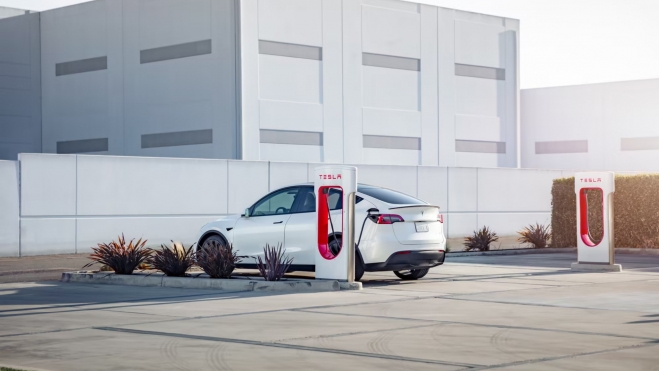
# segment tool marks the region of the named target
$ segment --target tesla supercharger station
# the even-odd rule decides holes
[[[350,282],[354,282],[355,242],[355,203],[357,187],[357,168],[348,166],[327,165],[315,168],[316,215],[317,219],[317,247],[315,257],[315,279],[331,279]],[[329,198],[338,192],[342,194],[342,216],[340,225],[334,224],[330,219],[330,211]],[[339,252],[335,257],[329,246],[332,229],[341,235],[342,246]]]
[[[575,190],[577,198],[577,242],[578,262],[572,264],[572,270],[584,270],[621,271],[621,266],[614,263],[614,208],[613,202],[615,190],[614,172],[583,172],[575,174]],[[601,200],[603,232],[601,240],[596,243],[590,233],[590,225],[588,215],[588,202],[587,193],[590,189],[601,191]]]

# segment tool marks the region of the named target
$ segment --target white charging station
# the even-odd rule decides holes
[[[315,171],[317,247],[315,257],[315,279],[331,279],[350,282],[354,282],[355,246],[355,203],[357,187],[357,167],[334,165],[318,166]],[[342,223],[333,223],[330,218],[330,196],[339,194],[342,201],[341,217]],[[330,249],[330,235],[340,235],[342,244],[340,251],[335,255]]]
[[[614,261],[614,207],[615,179],[613,172],[583,172],[575,174],[575,191],[577,198],[577,243],[578,261],[572,264],[572,269],[582,271],[621,271],[621,266]],[[590,190],[600,190],[602,197],[601,202],[602,214],[603,234],[600,241],[595,241],[591,235],[588,214],[588,198],[586,193]]]

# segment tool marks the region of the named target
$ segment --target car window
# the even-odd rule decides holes
[[[358,191],[362,193],[377,199],[384,202],[391,204],[428,204],[425,202],[417,199],[411,196],[395,191],[389,189],[371,186],[358,186]]]
[[[300,196],[301,197],[301,201],[298,207],[297,212],[303,213],[306,212],[316,212],[316,199],[314,191],[314,188],[309,187],[305,187]],[[337,210],[342,209],[342,192],[337,189],[330,189],[330,194],[328,198],[328,202],[331,210]],[[357,195],[356,202],[357,204],[363,199]]]
[[[251,214],[253,216],[260,216],[284,214],[288,214],[290,213],[296,197],[300,190],[299,188],[290,188],[272,194],[267,196],[252,207]]]

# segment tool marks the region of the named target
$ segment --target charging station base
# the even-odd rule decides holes
[[[622,272],[622,268],[620,264],[600,264],[578,263],[572,263],[571,268],[572,271],[585,272]]]

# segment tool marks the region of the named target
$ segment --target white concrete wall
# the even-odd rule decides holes
[[[61,253],[84,253],[100,242],[112,240],[122,233],[131,238],[145,237],[152,246],[178,239],[191,245],[201,225],[228,213],[240,213],[270,191],[287,185],[313,181],[314,163],[278,162],[71,155],[22,154],[20,158],[21,172],[21,256]],[[445,216],[446,234],[452,238],[462,237],[487,224],[500,235],[513,235],[524,226],[534,222],[550,223],[552,180],[569,174],[560,171],[412,166],[357,165],[359,182],[392,188],[417,197],[439,206]],[[15,162],[0,162],[0,206],[9,205],[7,210],[14,210],[18,207],[16,174]],[[17,248],[0,246],[0,254],[17,254]],[[4,206],[0,218],[11,218],[17,211],[5,212]],[[10,232],[19,229],[8,224]]]
[[[19,173],[17,161],[0,161],[0,257],[4,257],[19,256],[19,184],[18,179]]]
[[[641,171],[659,171],[659,104],[659,79],[522,90],[522,116],[521,141],[522,168],[556,168],[582,170]],[[538,142],[549,142],[555,153],[540,153],[536,147]],[[575,140],[581,143],[575,152],[574,144]]]
[[[25,14],[30,12],[22,9],[11,8],[7,7],[1,7],[0,5],[0,19],[19,16]]]

